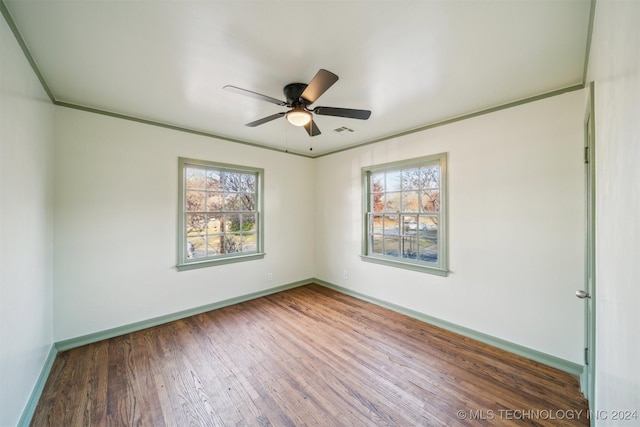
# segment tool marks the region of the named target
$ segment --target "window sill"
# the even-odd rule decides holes
[[[218,265],[223,265],[240,262],[255,260],[259,259],[263,259],[266,254],[264,253],[251,253],[253,254],[242,255],[223,257],[215,259],[210,259],[179,264],[176,265],[176,269],[179,271],[183,271],[201,268],[210,267]]]
[[[361,255],[360,256],[363,261],[405,269],[430,274],[447,277],[449,273],[449,270],[436,267],[432,267],[427,265],[380,257]]]

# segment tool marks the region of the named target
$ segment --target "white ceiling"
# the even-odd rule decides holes
[[[511,0],[337,1],[320,0],[276,1],[205,1],[175,0],[171,1],[3,0],[55,101],[114,113],[306,155],[316,156],[509,103],[582,84],[589,28],[590,0]],[[282,118],[251,129],[243,125],[287,108],[222,90],[224,85],[233,85],[283,100],[282,87],[291,82],[308,83],[321,67],[336,73],[340,79],[314,105],[372,110],[371,118],[365,121],[317,115],[316,122],[323,134],[312,138]],[[342,125],[351,128],[353,132],[333,132]]]

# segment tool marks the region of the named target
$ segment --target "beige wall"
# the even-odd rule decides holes
[[[53,108],[4,19],[0,19],[0,426],[15,426],[23,411],[53,343],[52,311],[53,179]]]
[[[596,379],[595,408],[609,417],[599,420],[598,425],[637,425],[638,420],[614,422],[612,411],[635,411],[640,418],[640,301],[640,168],[638,164],[640,157],[640,1],[598,0],[596,9],[588,78],[595,83],[596,207]]]
[[[313,276],[313,202],[313,176],[310,159],[70,109],[59,106],[56,110],[55,248],[54,278],[55,284],[54,309],[55,340],[60,341],[197,307],[309,278]],[[264,168],[265,259],[180,272],[175,269],[177,257],[178,157],[183,157]],[[269,272],[273,274],[273,280],[267,281]]]
[[[583,167],[582,156],[585,95],[581,90],[328,156],[316,160],[316,201],[318,220],[316,259],[316,277],[357,292],[576,363],[582,364],[583,332],[583,305],[574,295],[575,290],[581,288],[583,279]],[[448,152],[449,186],[449,258],[451,274],[447,278],[363,262],[360,258],[362,225],[361,167],[423,156],[442,152]]]

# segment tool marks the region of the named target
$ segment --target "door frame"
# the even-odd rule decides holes
[[[587,95],[587,104],[584,123],[585,201],[585,262],[584,289],[590,297],[584,298],[584,320],[585,356],[583,372],[580,379],[582,393],[588,401],[591,409],[595,408],[595,374],[596,354],[595,350],[596,336],[596,229],[595,221],[596,211],[595,197],[596,195],[595,140],[595,82],[590,82]]]

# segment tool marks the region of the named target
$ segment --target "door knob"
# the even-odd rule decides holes
[[[579,290],[575,292],[576,297],[581,298],[579,299],[591,298],[591,295],[585,291],[583,290]]]

